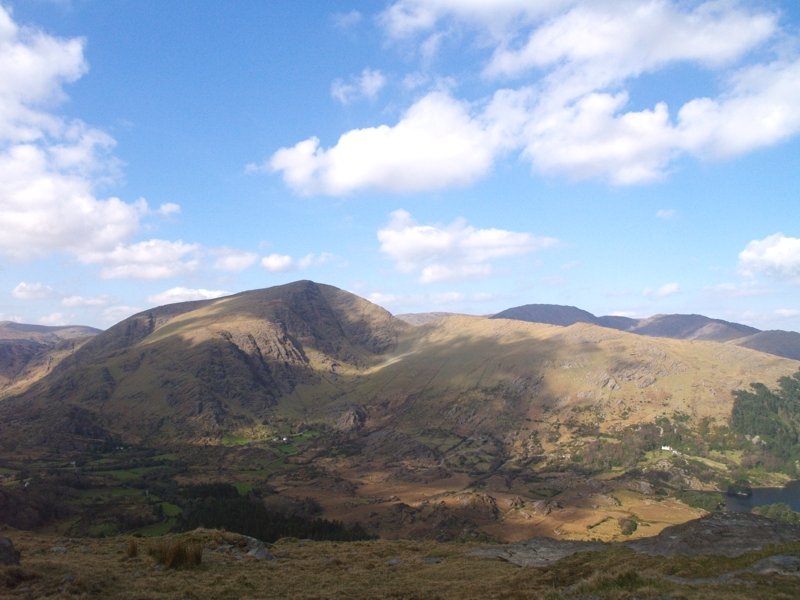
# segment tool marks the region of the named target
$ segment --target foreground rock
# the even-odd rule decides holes
[[[18,565],[20,561],[20,553],[16,551],[11,540],[6,537],[0,536],[0,565]]]
[[[718,512],[696,520],[666,528],[657,536],[620,543],[638,553],[665,557],[709,555],[735,557],[772,545],[800,541],[800,526],[782,523],[758,515],[747,513]],[[495,548],[483,548],[472,551],[473,555],[489,558],[498,558],[520,566],[546,566],[574,553],[601,551],[616,544],[610,543],[570,541],[545,538],[534,538],[526,541]],[[794,573],[800,568],[792,561],[776,565],[771,563],[762,565],[766,569],[780,569]]]
[[[685,556],[710,555],[734,557],[757,550],[769,545],[800,541],[800,526],[783,523],[750,513],[720,512],[683,524],[665,528],[658,536],[633,540],[623,544],[639,553],[661,556]]]
[[[605,550],[609,545],[599,542],[590,542],[558,540],[547,538],[535,538],[518,543],[496,548],[483,548],[475,550],[470,554],[487,558],[498,558],[520,566],[530,566],[539,567],[551,564],[567,556],[580,552],[592,552]]]

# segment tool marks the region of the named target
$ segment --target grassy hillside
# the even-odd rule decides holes
[[[751,442],[729,426],[735,391],[757,380],[769,386],[798,369],[798,362],[730,344],[648,337],[579,322],[566,327],[504,319],[446,316],[415,328],[349,292],[307,281],[213,300],[172,305],[139,313],[92,339],[23,395],[0,402],[0,436],[8,482],[34,481],[41,485],[41,511],[62,531],[92,530],[95,525],[68,521],[86,511],[81,485],[93,490],[108,504],[103,532],[131,531],[126,514],[140,514],[138,527],[153,527],[159,510],[144,490],[156,489],[182,512],[189,501],[174,488],[208,482],[230,483],[281,502],[314,498],[325,517],[363,524],[367,531],[387,537],[520,539],[535,534],[575,539],[615,539],[652,535],[714,507],[727,481],[748,476],[754,484],[781,483],[791,474],[787,466],[754,461]],[[68,514],[51,514],[49,497],[68,497]],[[174,462],[154,459],[164,454],[176,457]]]

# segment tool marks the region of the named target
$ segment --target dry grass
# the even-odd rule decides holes
[[[201,544],[187,541],[182,539],[170,538],[165,538],[157,542],[148,549],[148,554],[156,560],[158,564],[162,565],[169,569],[174,569],[189,568],[199,566],[202,561],[203,548]]]
[[[428,599],[515,598],[578,599],[680,598],[686,600],[720,600],[753,598],[792,599],[800,597],[800,577],[748,575],[742,580],[681,583],[668,578],[681,577],[689,579],[711,578],[752,565],[764,552],[736,559],[684,558],[668,559],[638,555],[625,549],[571,556],[547,568],[520,568],[503,561],[469,556],[473,544],[441,544],[425,541],[378,541],[346,543],[295,541],[278,542],[270,550],[277,560],[257,560],[246,555],[247,539],[221,531],[200,530],[154,541],[152,549],[182,547],[191,561],[189,547],[199,548],[203,561],[190,569],[166,568],[143,552],[128,556],[126,539],[64,539],[11,531],[5,532],[23,552],[21,567],[0,567],[0,598],[114,598],[127,599],[274,598],[321,599],[424,598]],[[800,543],[773,550],[800,556]],[[52,547],[66,547],[66,552],[52,552]]]

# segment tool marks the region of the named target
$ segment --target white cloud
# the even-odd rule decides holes
[[[55,290],[51,286],[41,283],[29,283],[22,281],[12,291],[12,296],[15,298],[24,300],[43,299],[51,297],[55,294]]]
[[[226,248],[221,248],[211,251],[217,257],[213,265],[214,269],[230,272],[237,272],[244,271],[255,263],[258,259],[258,255],[255,253]]]
[[[370,100],[374,100],[386,83],[386,79],[380,70],[376,70],[365,68],[359,76],[350,78],[348,82],[338,79],[333,82],[331,86],[331,96],[342,104],[348,104],[360,98],[365,98]]]
[[[274,253],[267,256],[263,257],[261,263],[264,268],[273,273],[291,271],[294,267],[294,262],[291,256]]]
[[[161,205],[160,205],[156,212],[160,215],[167,216],[181,213],[181,206],[175,203],[166,203]]]
[[[678,212],[674,209],[659,209],[656,213],[656,218],[663,220],[669,220],[674,219]]]
[[[79,257],[82,262],[90,264],[102,264],[101,275],[104,279],[122,278],[145,279],[161,279],[183,274],[193,271],[200,265],[195,256],[200,248],[198,244],[190,244],[179,241],[175,242],[157,239],[153,239],[133,244],[118,244],[112,251],[84,253]]]
[[[161,305],[165,304],[189,301],[213,299],[232,294],[230,292],[222,290],[194,289],[183,287],[174,287],[158,294],[148,296],[147,301],[152,304],[156,304]]]
[[[618,2],[497,0],[395,0],[379,19],[391,41],[407,40],[419,49],[422,65],[448,41],[461,44],[474,40],[471,52],[484,52],[483,82],[491,91],[471,102],[437,90],[414,102],[397,123],[347,131],[328,149],[315,136],[277,151],[263,166],[250,168],[280,173],[286,184],[299,194],[343,195],[364,190],[415,192],[468,185],[487,174],[501,154],[514,151],[529,161],[534,172],[577,179],[601,179],[616,185],[642,184],[665,179],[680,158],[725,159],[781,142],[800,133],[800,59],[791,32],[782,29],[778,11],[734,0],[683,2],[676,0],[622,0]],[[672,71],[684,66],[696,69],[709,95],[665,101],[682,87]],[[663,98],[640,107],[634,93],[636,79],[653,75],[664,77]],[[361,93],[356,79],[335,85],[334,94],[345,103]],[[648,94],[659,93],[657,77]]]
[[[69,324],[69,317],[59,312],[54,312],[40,318],[38,322],[42,325],[51,326],[61,326]]]
[[[674,282],[666,283],[659,287],[654,289],[652,288],[646,288],[642,293],[645,297],[664,298],[674,295],[680,292],[680,287],[678,283]]]
[[[84,43],[82,39],[60,39],[31,28],[17,26],[6,7],[0,7],[0,162],[0,254],[19,259],[27,259],[58,251],[74,253],[107,249],[128,238],[138,229],[140,218],[148,212],[145,201],[127,203],[117,198],[100,199],[95,196],[95,187],[117,177],[119,163],[110,155],[115,141],[105,133],[78,120],[68,120],[45,110],[65,100],[64,85],[78,80],[88,69],[83,55]]]
[[[680,61],[689,61],[713,67],[728,63],[767,39],[775,32],[777,26],[775,14],[743,10],[733,3],[705,2],[692,7],[665,0],[636,1],[632,2],[583,2],[532,30],[521,48],[501,44],[495,51],[485,71],[490,75],[518,76],[531,69],[554,68],[549,77],[560,87],[565,84],[583,86],[585,92]]]
[[[390,306],[397,303],[401,301],[401,297],[394,294],[391,294],[379,292],[373,292],[367,295],[367,299],[371,302],[377,304],[381,306]]]
[[[406,38],[420,33],[425,34],[436,27],[441,21],[450,18],[486,28],[499,33],[513,20],[527,22],[547,15],[558,9],[573,4],[575,0],[498,0],[487,2],[483,0],[397,0],[381,14],[380,21],[392,38]]]
[[[752,240],[739,255],[739,269],[744,275],[753,276],[761,274],[770,277],[795,283],[800,283],[800,238],[789,237],[781,233],[777,233],[760,240]]]
[[[316,266],[320,266],[327,263],[334,258],[331,253],[308,254],[298,259],[295,259],[288,255],[274,253],[262,258],[261,264],[267,270],[274,273],[302,270]]]
[[[286,184],[301,195],[320,194],[339,196],[366,189],[399,192],[408,192],[466,185],[481,177],[490,169],[497,147],[483,124],[470,115],[468,106],[443,92],[432,92],[413,104],[396,125],[351,130],[340,137],[336,145],[329,149],[321,148],[319,139],[312,137],[289,148],[283,148],[274,153],[267,163],[267,169],[281,173]]]
[[[62,306],[69,307],[78,307],[101,306],[107,305],[110,300],[108,296],[103,295],[101,296],[87,297],[76,295],[63,297],[61,301]]]
[[[791,309],[781,308],[774,311],[775,315],[782,318],[792,318],[800,316],[800,309]]]
[[[476,229],[460,219],[445,227],[417,224],[408,212],[398,209],[392,213],[388,225],[378,231],[377,236],[381,244],[380,249],[394,261],[397,269],[405,273],[419,273],[420,282],[425,283],[488,276],[491,272],[491,261],[498,258],[516,256],[556,245],[557,239],[546,237],[535,237],[528,233],[516,232],[499,229]]]

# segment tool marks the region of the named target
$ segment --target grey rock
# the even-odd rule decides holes
[[[54,546],[49,549],[50,553],[60,554],[64,554],[67,552],[67,548],[63,546]]]
[[[20,552],[14,549],[13,543],[9,538],[0,536],[0,565],[18,565],[20,562]]]
[[[275,558],[271,553],[267,551],[265,547],[261,546],[261,547],[252,548],[247,552],[247,556],[253,557],[258,560],[274,560]]]
[[[734,557],[763,548],[768,545],[800,541],[800,526],[781,523],[758,515],[747,513],[719,512],[683,524],[667,527],[657,536],[623,542],[626,546],[637,552],[657,556],[685,556],[710,555]]]
[[[586,552],[601,551],[609,546],[600,542],[588,542],[564,540],[556,540],[548,538],[534,538],[526,541],[495,548],[483,548],[474,550],[469,554],[489,558],[498,558],[519,566],[546,566],[554,563],[564,557],[580,552]]]
[[[800,577],[800,557],[785,555],[776,555],[761,560],[752,565],[748,570],[760,574],[767,574],[790,575]]]

